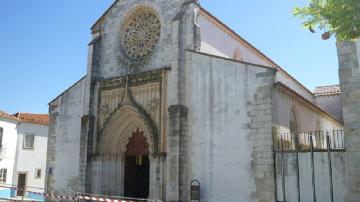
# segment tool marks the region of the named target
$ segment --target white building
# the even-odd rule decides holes
[[[0,156],[0,187],[0,197],[5,198],[22,197],[41,200],[43,199],[39,195],[31,194],[26,191],[44,193],[45,179],[47,142],[48,130],[48,115],[42,114],[17,113],[13,115],[8,114],[0,111],[0,145],[1,149]],[[21,187],[25,187],[25,193],[21,188]]]

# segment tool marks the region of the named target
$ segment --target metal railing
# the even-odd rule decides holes
[[[327,144],[326,140],[328,135],[331,143],[329,148],[332,150],[345,150],[344,134],[344,130],[334,130],[332,131],[313,131],[307,132],[285,133],[273,133],[274,149],[275,152],[283,150],[286,151],[294,151],[297,149],[301,152],[304,151],[311,151],[311,140],[313,144],[313,149],[316,151],[327,151]],[[297,148],[296,147],[297,144]]]
[[[287,201],[286,195],[285,170],[285,152],[295,152],[295,161],[297,196],[297,201],[300,202],[301,200],[300,182],[299,167],[299,152],[309,152],[310,154],[311,173],[312,189],[313,202],[316,202],[317,197],[316,194],[316,185],[314,155],[315,152],[320,152],[327,153],[328,166],[329,180],[329,188],[330,202],[334,202],[333,183],[332,161],[332,157],[331,153],[338,151],[345,151],[344,136],[344,130],[336,130],[332,131],[318,131],[298,133],[274,133],[274,155],[275,161],[281,161],[281,166],[279,169],[276,164],[274,164],[276,173],[278,169],[281,174],[282,201]],[[279,180],[275,175],[275,181]]]

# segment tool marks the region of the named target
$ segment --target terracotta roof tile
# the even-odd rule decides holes
[[[40,124],[48,125],[49,123],[49,118],[48,114],[39,114],[25,113],[21,113],[19,112],[15,114],[12,114],[12,115],[0,110],[0,117],[10,119],[21,122],[33,123]]]
[[[26,113],[22,113],[18,112],[18,113],[12,115],[19,119],[19,121],[32,123],[43,124],[48,125],[49,123],[49,116],[46,114],[38,114]]]
[[[324,86],[316,87],[314,91],[314,95],[317,96],[332,95],[336,95],[341,93],[340,86],[338,85],[331,85],[329,86]]]
[[[5,118],[16,120],[18,120],[16,117],[5,112],[0,110],[0,117]]]

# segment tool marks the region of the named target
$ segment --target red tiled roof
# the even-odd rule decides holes
[[[10,119],[17,121],[23,122],[40,124],[47,125],[49,124],[49,118],[48,114],[39,114],[25,113],[21,113],[19,112],[15,114],[12,114],[12,115],[0,110],[0,117]]]
[[[22,113],[18,112],[18,113],[12,115],[14,116],[20,120],[20,121],[25,122],[33,123],[42,124],[48,125],[49,121],[49,117],[48,114],[38,114],[26,113]]]
[[[324,86],[316,87],[314,91],[314,95],[317,96],[332,95],[336,95],[341,93],[340,86],[338,85],[331,85],[329,86]]]
[[[3,111],[0,111],[0,117],[5,118],[16,120],[18,120],[15,116],[8,114]]]

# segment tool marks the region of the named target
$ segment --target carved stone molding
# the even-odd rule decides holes
[[[162,72],[166,69],[161,69],[157,70],[142,72],[134,74],[131,74],[119,77],[100,81],[100,86],[101,90],[106,90],[124,87],[128,84],[130,86],[142,85],[148,83],[156,81],[160,81],[162,78]]]
[[[134,70],[138,69],[143,64],[149,62],[149,59],[156,55],[157,44],[160,40],[161,34],[161,20],[159,15],[156,10],[152,6],[148,5],[142,5],[134,8],[127,14],[123,22],[119,31],[119,39],[120,43],[118,47],[117,61],[119,65],[125,66],[129,68],[129,70]]]
[[[99,150],[100,154],[106,155],[107,154],[113,155],[118,154],[122,154],[126,152],[127,146],[131,137],[132,137],[133,133],[139,130],[144,132],[143,134],[147,141],[146,141],[149,145],[150,154],[155,155],[158,153],[157,144],[157,130],[153,128],[152,124],[143,116],[139,110],[134,107],[129,105],[126,105],[122,107],[113,115],[104,128],[101,134],[101,138]]]
[[[98,146],[100,154],[118,154],[125,151],[128,140],[136,129],[143,131],[148,143],[151,148],[151,154],[156,155],[159,150],[159,138],[162,125],[161,113],[163,104],[162,101],[162,85],[164,69],[134,74],[106,80],[99,82],[100,88],[99,96],[100,96],[98,107],[98,120],[97,124],[98,132]]]
[[[126,56],[131,60],[141,60],[150,56],[153,52],[158,41],[160,37],[160,33],[161,29],[160,21],[156,15],[148,9],[144,10],[143,9],[139,11],[141,12],[136,13],[129,17],[129,18],[124,24],[122,30],[122,48]]]

